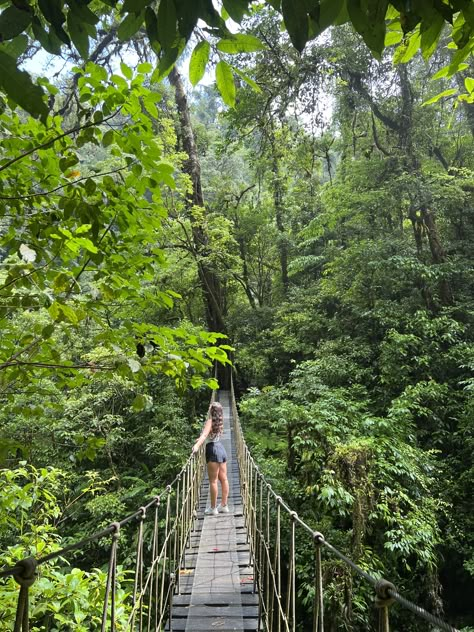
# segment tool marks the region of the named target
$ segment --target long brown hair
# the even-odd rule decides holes
[[[219,402],[215,402],[211,404],[209,412],[212,421],[212,425],[210,435],[217,437],[223,433],[223,410],[222,406]]]

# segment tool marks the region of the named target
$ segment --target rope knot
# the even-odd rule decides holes
[[[320,545],[324,542],[325,539],[322,533],[321,533],[317,531],[313,532],[313,537],[315,544]]]
[[[385,607],[389,607],[396,600],[390,596],[389,591],[392,590],[396,592],[395,586],[390,582],[384,579],[379,579],[375,586],[376,597],[375,598],[375,606],[380,608]]]
[[[16,563],[16,566],[21,568],[21,572],[14,575],[15,581],[23,588],[28,588],[33,585],[36,579],[36,574],[37,562],[34,557],[30,557],[22,560]]]
[[[113,532],[112,536],[114,540],[118,540],[120,536],[120,532],[121,526],[119,522],[113,522],[110,526],[113,530]]]
[[[147,511],[146,507],[143,506],[139,508],[139,510],[140,514],[137,516],[138,520],[143,521],[145,520],[146,516],[146,511]]]
[[[154,498],[155,505],[158,507],[160,506],[161,501],[161,497],[162,496],[158,495]]]
[[[297,512],[293,511],[291,511],[289,515],[291,520],[294,521],[298,519],[298,515]]]

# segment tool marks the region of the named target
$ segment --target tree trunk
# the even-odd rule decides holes
[[[400,114],[400,123],[399,142],[406,155],[407,163],[406,167],[413,175],[417,175],[420,165],[414,150],[413,137],[413,94],[406,65],[400,64],[397,68],[397,72],[400,82],[402,101],[402,106]],[[421,240],[424,233],[427,237],[433,264],[437,265],[446,261],[446,257],[437,228],[435,216],[422,199],[419,217],[412,214],[410,218],[413,226],[418,255],[421,255]],[[453,304],[453,294],[449,281],[445,278],[439,282],[440,303],[445,306]],[[428,308],[433,310],[434,302],[428,289],[423,282],[422,293]]]
[[[284,215],[283,200],[283,188],[282,184],[279,160],[274,132],[273,121],[270,128],[270,135],[271,159],[273,178],[273,196],[276,225],[279,233],[279,238],[278,247],[282,280],[283,290],[284,295],[287,295],[289,283],[288,274],[288,242],[283,219]]]
[[[189,112],[188,102],[183,83],[178,71],[175,66],[169,75],[170,84],[175,88],[175,100],[179,117],[182,147],[189,157],[184,164],[184,172],[190,176],[192,184],[192,189],[186,200],[188,210],[191,218],[194,253],[197,263],[199,280],[201,285],[204,299],[207,326],[210,331],[225,333],[224,317],[225,313],[225,296],[219,277],[206,259],[209,255],[209,240],[201,221],[193,216],[193,207],[204,208],[204,201],[202,189],[200,163]]]
[[[398,134],[400,147],[405,153],[409,163],[408,167],[414,170],[418,168],[418,161],[414,152],[413,141],[413,94],[408,74],[408,70],[406,64],[399,64],[397,67],[397,74],[398,74],[402,100],[401,109],[399,113],[399,129]]]
[[[287,422],[287,441],[288,445],[287,458],[287,467],[288,473],[292,475],[295,473],[296,459],[296,455],[295,451],[293,434],[294,430],[292,422]]]
[[[440,239],[435,220],[435,218],[432,211],[425,207],[424,206],[421,210],[422,217],[427,235],[433,262],[433,263],[438,264],[444,263],[446,260],[446,255]],[[439,286],[441,303],[445,306],[452,305],[454,301],[451,287],[449,281],[446,279],[440,279]]]
[[[248,267],[246,253],[245,243],[243,238],[239,237],[238,239],[239,251],[242,262],[242,273],[243,283],[244,289],[252,309],[256,309],[256,304],[254,295],[252,289],[250,285]]]

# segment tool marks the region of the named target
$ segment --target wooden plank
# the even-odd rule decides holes
[[[195,605],[193,604],[189,606],[177,606],[172,608],[172,614],[173,618],[187,618],[192,611],[193,617],[206,618],[222,617],[229,618],[258,618],[258,605],[251,605],[244,608],[241,604],[235,605],[227,605],[223,606],[217,605]]]
[[[241,602],[242,607],[258,605],[258,594],[254,593],[241,593],[236,596],[234,592],[228,593],[220,592],[222,593],[208,595],[198,594],[193,597],[193,605],[218,605],[224,603],[230,605],[237,605]],[[181,594],[173,596],[173,606],[190,606],[192,594]]]
[[[172,628],[173,632],[182,632],[186,631],[199,632],[211,632],[214,630],[220,630],[221,632],[248,631],[257,631],[258,619],[235,619],[223,617],[215,617],[213,618],[205,618],[193,620],[192,624],[192,628],[187,627],[187,619],[173,619]],[[168,625],[164,630],[169,630]]]
[[[231,429],[229,393],[220,391],[219,398],[224,407],[224,435],[222,440],[228,455],[229,504],[230,512],[216,516],[204,515],[204,510],[209,503],[209,483],[206,476],[201,488],[197,515],[185,554],[186,568],[180,572],[179,581],[180,594],[173,597],[172,628],[177,632],[208,632],[216,629],[224,631],[245,630],[257,630],[258,620],[258,595],[253,594],[253,568],[249,564],[249,547],[243,514],[243,507],[240,492],[240,478]]]

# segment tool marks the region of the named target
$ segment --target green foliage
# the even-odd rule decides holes
[[[74,129],[63,133],[61,117],[51,118],[49,130],[31,118],[23,120],[14,112],[5,111],[0,117],[4,162],[0,169],[5,230],[1,243],[10,255],[2,279],[1,296],[5,335],[2,339],[3,370],[10,382],[29,375],[32,367],[57,368],[66,376],[78,368],[93,370],[117,370],[138,380],[148,372],[161,372],[173,378],[182,389],[188,380],[197,388],[207,380],[201,376],[217,357],[226,361],[226,356],[215,346],[218,336],[201,332],[196,335],[186,325],[175,327],[144,323],[132,316],[152,305],[157,309],[171,309],[179,296],[171,290],[154,284],[157,273],[166,263],[158,242],[165,213],[160,186],[173,185],[173,164],[165,159],[163,141],[155,137],[150,113],[155,114],[160,95],[144,87],[144,74],[135,75],[122,63],[122,71],[129,79],[116,75],[108,76],[102,68],[89,64],[84,72],[78,69],[80,100],[83,104],[82,122]],[[79,327],[88,334],[91,344],[102,346],[101,358],[61,359],[57,353],[55,329],[65,333]],[[110,162],[104,170],[83,166],[85,150],[105,146]],[[43,315],[25,335],[18,337],[14,315],[33,308]],[[153,353],[140,362],[135,356],[135,345],[141,339],[153,345]],[[111,325],[109,308],[111,304],[121,305]],[[111,130],[106,121],[119,120],[119,130]],[[14,139],[19,137],[29,148],[26,152]],[[31,348],[36,354],[24,358]]]
[[[406,571],[424,573],[432,571],[436,564],[436,547],[442,541],[437,519],[446,506],[427,495],[435,475],[434,455],[408,444],[406,431],[390,420],[374,417],[359,387],[341,387],[353,373],[353,367],[347,367],[326,382],[326,373],[318,363],[306,363],[295,370],[287,387],[248,394],[241,405],[246,434],[257,451],[259,464],[263,466],[275,489],[291,500],[291,505],[305,521],[323,532],[331,543],[350,549],[350,556],[372,574],[393,577],[404,576]],[[328,561],[326,571],[331,578],[328,582],[326,600],[337,605],[337,571],[330,569],[332,562]],[[299,576],[312,575],[307,566],[313,563],[300,551]],[[276,471],[273,464],[278,453],[287,461],[287,473]],[[359,594],[361,614],[366,611],[370,595]],[[311,598],[304,589],[304,579],[300,590],[302,602]]]
[[[472,130],[469,107],[440,99],[421,107],[434,92],[417,52],[422,38],[431,72],[455,58],[436,48],[437,38],[444,35],[437,17],[408,33],[407,17],[388,7],[386,40],[399,44],[397,58],[408,65],[394,69],[387,54],[376,64],[349,30],[335,30],[330,44],[317,46],[297,58],[278,35],[269,15],[253,23],[274,45],[253,62],[238,65],[257,79],[265,98],[242,91],[234,112],[226,115],[231,145],[249,153],[239,191],[256,183],[258,206],[246,195],[231,214],[242,260],[251,271],[254,239],[261,234],[257,219],[266,207],[265,226],[278,222],[270,206],[278,195],[285,213],[272,243],[258,263],[272,268],[265,309],[242,292],[230,311],[239,388],[248,392],[241,405],[244,431],[274,487],[305,520],[374,575],[389,577],[412,599],[441,614],[441,589],[447,618],[460,628],[473,622],[460,597],[472,593],[472,499],[467,487],[472,484],[472,265]],[[326,619],[335,629],[370,630],[370,592],[338,563],[328,558],[324,563]],[[301,541],[297,560],[299,606],[312,609],[312,559]],[[287,244],[289,280],[287,292],[282,292],[277,245],[279,237]],[[335,100],[327,125],[318,118],[317,104],[327,90]],[[393,612],[395,627],[414,632],[418,627],[405,614]],[[370,30],[366,3],[353,3],[362,29]],[[443,88],[452,92],[457,82],[470,91],[462,76],[448,82],[443,74]],[[266,76],[269,63],[284,65],[289,72]],[[383,37],[375,31],[364,36],[376,49]]]
[[[17,531],[0,530],[6,562],[83,537],[141,504],[169,481],[185,459],[205,407],[215,361],[226,364],[232,351],[241,390],[250,389],[242,404],[244,427],[255,457],[277,489],[306,520],[371,573],[391,579],[404,594],[436,613],[444,609],[459,628],[473,623],[464,596],[472,592],[473,380],[472,240],[474,236],[471,55],[472,21],[469,3],[339,1],[250,3],[245,0],[225,0],[220,14],[210,3],[180,2],[42,2],[19,13],[17,8],[1,12],[0,83],[6,98],[0,105],[1,270],[0,275],[2,465],[10,467],[6,513]],[[47,567],[40,579],[50,605],[35,600],[37,628],[46,616],[60,630],[76,617],[75,626],[96,626],[103,574]],[[110,58],[114,72],[87,61],[74,69],[75,97],[65,98],[43,78],[36,87],[18,69],[34,40],[56,56],[69,47],[71,59],[108,54],[107,37],[125,56],[128,39],[141,60],[136,69]],[[340,562],[324,559],[326,624],[335,629],[370,630],[372,594]],[[180,151],[185,135],[177,126],[167,86],[153,84],[170,72],[200,20],[202,27],[190,60],[190,80],[194,87],[216,63],[217,89],[202,86],[192,99],[191,112],[199,162]],[[300,541],[297,553],[298,608],[310,610],[314,593],[311,547]],[[217,285],[204,290],[219,300],[225,329],[233,342],[201,329],[206,317],[202,291],[204,269]],[[102,542],[81,556],[81,568],[103,567],[107,558]],[[23,530],[22,504],[42,517],[31,532]],[[395,628],[415,632],[416,626],[404,613],[393,610]],[[9,581],[0,595],[5,612],[12,613],[14,589]],[[120,605],[125,615],[129,578],[121,577]],[[130,535],[121,541],[125,558],[134,554]],[[357,33],[344,25],[315,40],[326,28],[351,23]],[[15,102],[35,116],[15,110]],[[46,509],[37,510],[34,493]]]
[[[222,60],[218,62],[216,69],[216,83],[223,100],[227,105],[232,106],[235,104],[235,98],[236,90],[231,68],[225,61]]]
[[[189,77],[192,84],[194,86],[201,80],[204,75],[207,63],[208,63],[210,52],[210,44],[206,41],[200,41],[193,50],[190,61],[189,70]]]
[[[2,493],[0,501],[0,539],[2,554],[0,558],[0,566],[13,566],[17,560],[30,556],[42,557],[61,548],[61,540],[57,527],[64,509],[64,498],[70,476],[62,470],[51,467],[38,469],[23,462],[16,469],[0,470]],[[31,630],[52,630],[72,629],[83,632],[100,629],[102,617],[102,606],[107,574],[99,569],[88,572],[75,567],[65,572],[63,560],[56,560],[42,565],[39,570],[39,576],[30,592]],[[0,586],[0,631],[11,630],[11,622],[15,616],[18,586],[12,577]],[[130,607],[127,603],[127,579],[119,568],[117,596],[117,629],[125,630]]]
[[[59,55],[63,46],[73,44],[84,61],[88,59],[90,38],[98,39],[96,25],[100,20],[109,27],[113,25],[115,37],[121,42],[126,42],[136,34],[144,24],[151,48],[161,54],[158,77],[165,76],[182,52],[200,20],[206,23],[211,34],[220,37],[216,48],[227,53],[259,51],[264,45],[252,35],[231,33],[224,19],[211,4],[187,1],[161,0],[157,12],[149,0],[133,4],[126,0],[112,4],[105,0],[94,3],[92,8],[77,1],[49,2],[41,0],[37,5],[8,6],[0,14],[0,42],[7,42],[24,33],[50,53]],[[472,48],[473,34],[472,12],[468,3],[447,2],[439,5],[435,2],[416,3],[412,6],[393,2],[365,2],[350,0],[309,4],[303,0],[275,2],[268,0],[265,4],[281,11],[290,38],[297,50],[302,51],[308,42],[330,26],[350,21],[374,55],[381,55],[385,45],[386,22],[391,29],[396,21],[406,38],[397,51],[398,61],[407,62],[419,47],[427,58],[432,53],[445,23],[453,24],[452,33],[453,43],[460,52],[458,66]],[[6,50],[0,51],[1,87],[11,100],[34,116],[45,119],[47,112],[43,91],[38,84],[34,84],[28,74],[20,70],[15,57]],[[244,16],[252,13],[251,3],[247,0],[229,0],[224,4],[223,15],[240,22]],[[233,106],[233,99],[228,98],[228,89],[221,90],[222,80],[216,72],[219,89],[226,103]],[[191,81],[197,81],[202,69],[197,75],[193,64]],[[204,68],[208,60],[203,57],[199,66]]]

